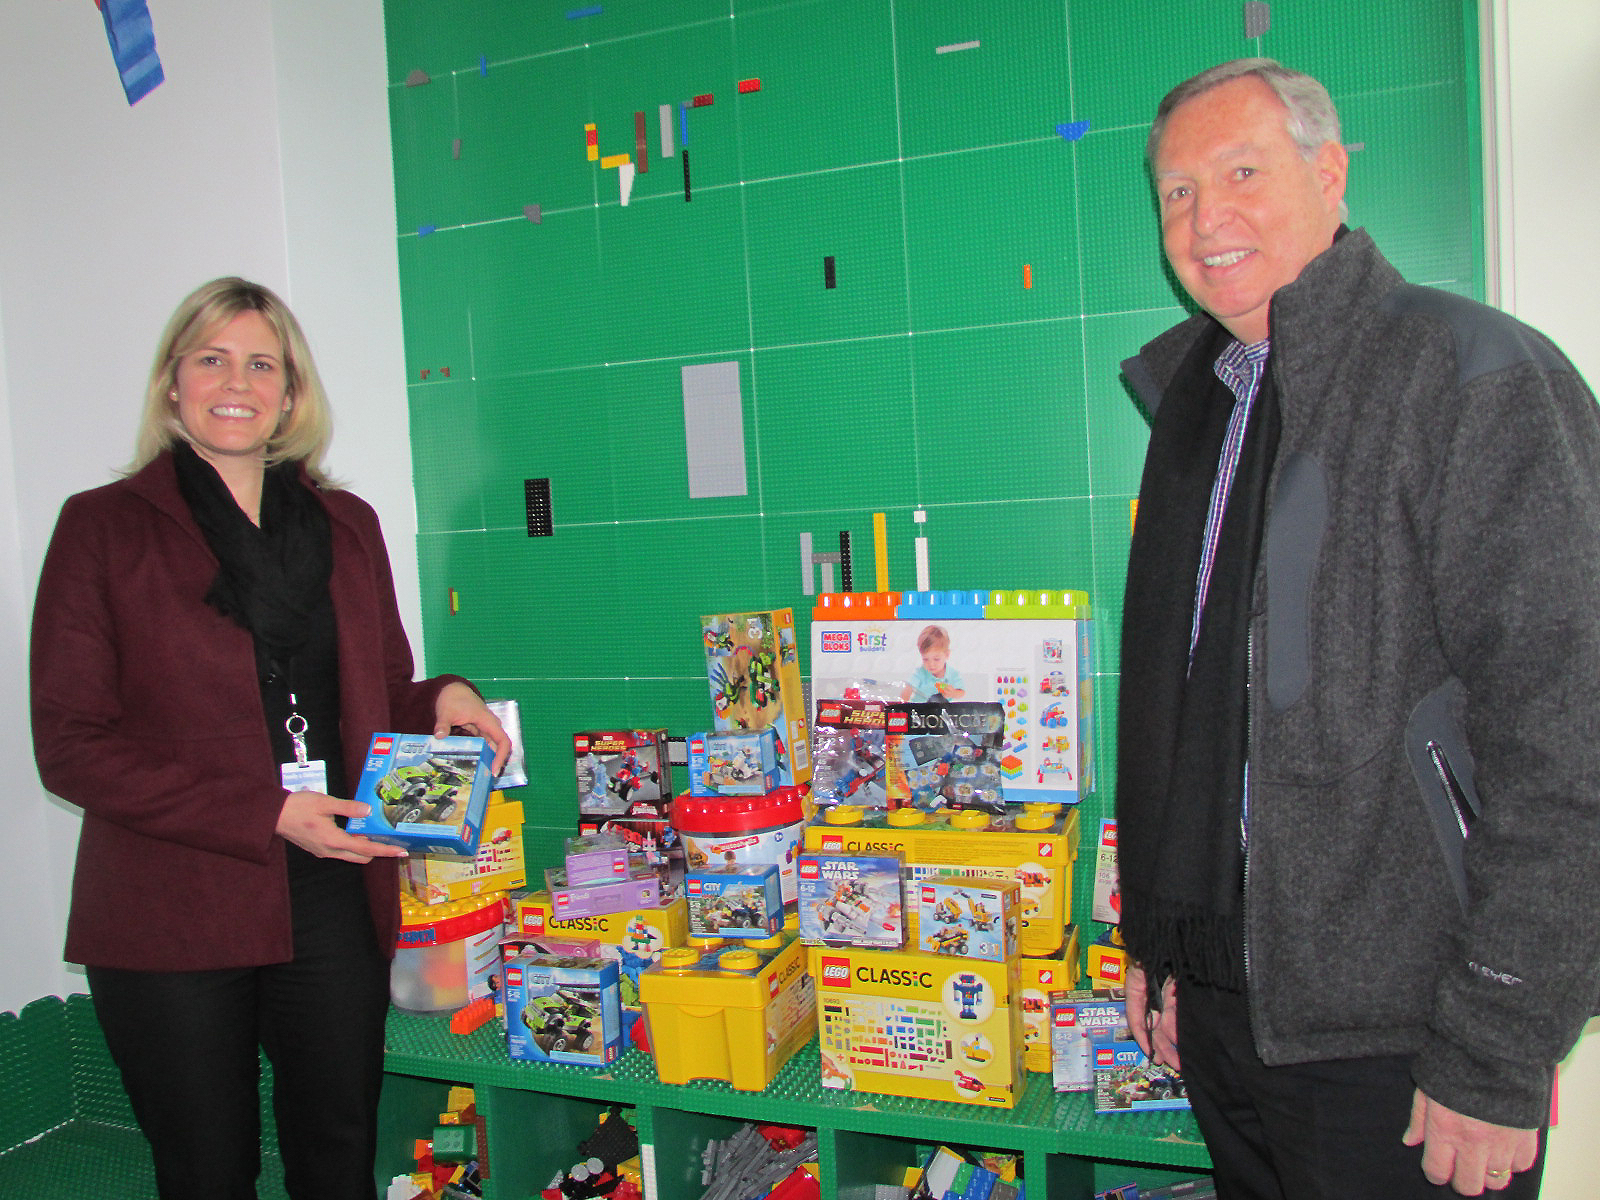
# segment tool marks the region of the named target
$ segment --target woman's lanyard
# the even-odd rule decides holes
[[[309,726],[307,719],[298,711],[298,702],[293,686],[292,667],[284,674],[289,683],[288,702],[290,712],[285,724],[293,749],[294,761],[280,764],[280,776],[283,787],[289,791],[310,791],[326,793],[328,783],[325,759],[309,760],[306,737]]]

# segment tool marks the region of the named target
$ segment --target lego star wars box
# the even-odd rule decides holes
[[[1023,1083],[1021,1015],[1014,999],[1014,964],[950,959],[926,953],[811,947],[808,955],[817,990],[821,1082],[823,1087],[945,1100],[994,1107],[1012,1108]]]
[[[841,947],[852,946],[899,950],[906,944],[901,879],[903,864],[899,855],[860,855],[807,852],[800,855],[797,866],[799,934],[807,944]]]
[[[774,730],[778,743],[780,786],[800,786],[812,778],[807,719],[792,610],[786,608],[767,611],[701,616],[701,625],[715,725],[718,730]]]
[[[1091,1051],[1091,1032],[1098,1028],[1115,1026],[1125,1022],[1123,994],[1079,989],[1053,994],[1049,1003],[1049,1048],[1053,1089],[1058,1092],[1088,1092],[1094,1089],[1094,1072]]]
[[[419,852],[472,858],[477,852],[492,783],[493,750],[482,738],[386,732],[374,734],[354,798],[371,806],[368,815],[348,819],[346,831]]]
[[[815,609],[811,632],[811,670],[814,697],[856,697],[902,703],[988,702],[1001,704],[1005,712],[1001,786],[1006,802],[1043,801],[1076,803],[1094,791],[1092,740],[1092,624],[1085,605],[1054,606],[1065,619],[951,619],[939,615],[940,607],[912,602],[928,594],[910,593],[900,598],[894,619],[851,619],[850,612]],[[1005,611],[1006,605],[990,605],[972,612]]]
[[[635,729],[579,732],[573,735],[580,814],[586,817],[641,817],[665,820],[674,791],[665,729]]]
[[[569,958],[529,954],[510,958],[503,966],[503,993],[509,1055],[515,1060],[597,1066],[613,1062],[621,1053],[622,1024],[616,963],[593,958]]]

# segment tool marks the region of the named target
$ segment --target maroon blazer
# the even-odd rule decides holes
[[[146,970],[220,969],[285,961],[293,956],[284,842],[274,831],[285,796],[265,727],[251,635],[202,601],[219,566],[179,491],[170,453],[128,478],[69,498],[62,509],[41,573],[32,629],[31,680],[33,738],[44,786],[83,810],[65,958],[85,965]],[[435,696],[453,676],[413,683],[413,660],[396,605],[387,554],[374,510],[349,492],[315,490],[329,515],[333,542],[332,596],[338,630],[342,738],[347,778],[355,784],[373,731],[432,731]],[[399,918],[395,861],[381,858],[364,868],[377,936],[391,954]]]

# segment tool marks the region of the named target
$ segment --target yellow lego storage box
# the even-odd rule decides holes
[[[1050,1073],[1053,1068],[1050,1018],[1050,994],[1069,991],[1077,987],[1081,975],[1079,933],[1078,926],[1067,927],[1064,945],[1055,954],[1044,957],[1023,957],[1017,961],[1019,1006],[1022,1010],[1025,1048],[1024,1063],[1028,1071]]]
[[[524,886],[526,879],[523,844],[523,810],[521,802],[505,800],[503,792],[491,792],[477,851],[473,860],[413,853],[400,863],[407,893],[423,904],[440,904],[494,891],[507,891]]]
[[[991,1107],[1012,1108],[1023,1083],[1021,1010],[1015,1002],[1015,963],[957,960],[929,953],[811,947],[808,954],[816,986],[821,1082],[823,1087],[952,1101]]]
[[[805,851],[852,854],[900,854],[904,858],[906,895],[915,895],[913,888],[929,877],[992,876],[1015,879],[1022,887],[1020,953],[1039,958],[1057,953],[1064,944],[1064,929],[1071,919],[1072,868],[1079,846],[1079,813],[1074,807],[1061,813],[1058,806],[1040,804],[998,818],[976,811],[932,814],[909,808],[882,812],[841,805],[826,810],[804,829],[803,844]],[[914,945],[919,935],[914,907],[907,905],[907,942]]]
[[[721,1079],[741,1091],[763,1091],[793,1054],[810,1040],[816,1028],[815,990],[806,969],[805,946],[789,933],[775,938],[707,948],[670,948],[638,980],[658,1075],[662,1083],[681,1084],[696,1079]]]

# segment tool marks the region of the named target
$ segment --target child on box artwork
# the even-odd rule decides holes
[[[902,702],[921,703],[935,699],[958,700],[966,694],[960,672],[949,665],[950,640],[947,631],[939,625],[929,625],[918,635],[917,648],[922,660],[900,697]]]

